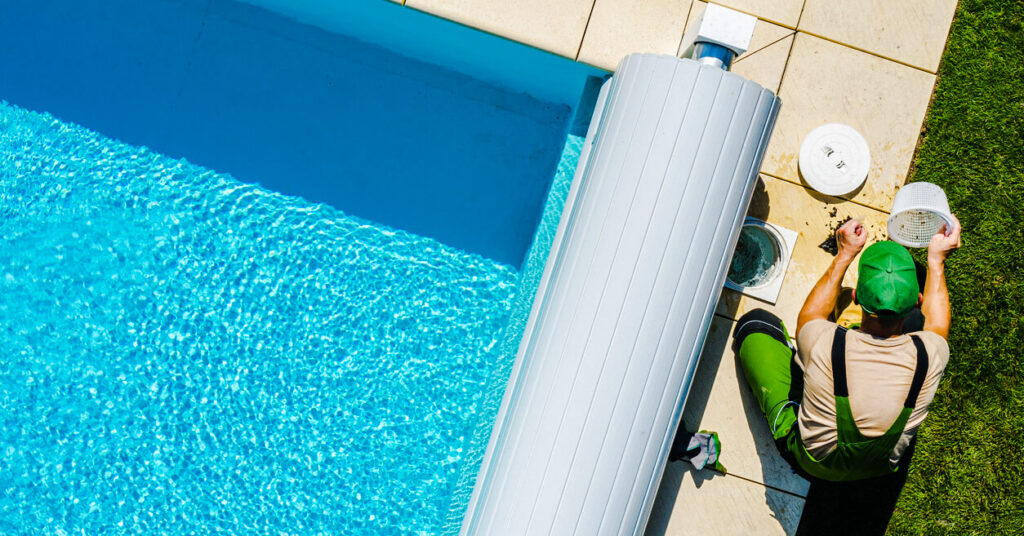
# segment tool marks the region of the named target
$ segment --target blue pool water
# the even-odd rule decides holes
[[[412,232],[518,267],[530,243],[585,81],[596,70],[431,17],[387,0],[249,0],[258,3],[304,6],[328,13],[306,18],[346,20],[356,36],[325,30],[250,4],[227,0],[4,0],[0,23],[0,99],[77,124],[132,145],[144,146],[284,193],[331,205],[349,214]],[[519,72],[517,77],[552,94],[475,75],[481,69]],[[482,56],[476,69],[423,60],[460,62],[473,53]]]
[[[146,149],[127,145],[49,116],[0,103],[0,412],[0,534],[435,534],[450,520],[453,505],[467,495],[503,388],[558,212],[579,151],[578,138],[568,144],[539,240],[524,276],[511,267],[426,238],[350,216],[327,206],[276,193]]]
[[[575,167],[598,85],[606,73],[387,1],[281,0],[8,0],[0,17],[0,404],[0,534],[436,534],[458,532]]]

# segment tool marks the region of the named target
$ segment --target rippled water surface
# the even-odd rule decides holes
[[[329,208],[282,196],[150,151],[117,143],[81,128],[0,103],[0,533],[9,534],[409,534],[434,533],[441,524],[465,460],[463,453],[485,415],[479,411],[491,372],[508,369],[499,349],[519,275],[511,268],[427,239],[348,217]]]

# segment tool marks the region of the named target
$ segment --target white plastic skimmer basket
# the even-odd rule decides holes
[[[945,193],[939,186],[925,182],[915,182],[903,186],[896,194],[887,224],[890,239],[907,247],[918,248],[927,247],[932,236],[938,232],[945,223],[947,230],[952,229],[953,220]]]

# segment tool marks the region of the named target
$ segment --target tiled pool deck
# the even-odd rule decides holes
[[[755,307],[769,308],[791,326],[810,288],[831,261],[831,256],[816,246],[829,236],[832,224],[852,215],[864,219],[875,240],[884,238],[885,219],[896,190],[905,182],[934,85],[957,0],[724,0],[718,3],[759,17],[750,51],[737,59],[732,70],[778,92],[784,103],[761,174],[763,185],[756,194],[749,214],[801,233],[777,304],[773,306],[726,290],[718,306],[683,420],[688,427],[718,431],[724,446],[722,459],[730,474],[688,470],[682,463],[669,463],[647,531],[649,535],[700,534],[792,534],[797,528],[808,488],[807,482],[792,474],[775,452],[765,423],[743,380],[728,342],[735,318]],[[609,70],[630,52],[676,53],[686,26],[707,4],[696,0],[405,0],[405,5]],[[865,135],[871,149],[872,165],[865,187],[843,199],[817,195],[803,184],[796,169],[799,143],[810,130],[826,122],[848,123]],[[847,284],[855,280],[855,273],[848,274]]]

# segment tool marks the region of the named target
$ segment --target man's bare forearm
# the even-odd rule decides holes
[[[929,243],[927,259],[927,275],[922,299],[921,312],[925,318],[924,329],[948,338],[951,322],[951,315],[949,299],[944,270],[944,263],[949,254],[961,246],[961,226],[959,220],[952,215],[952,226],[944,225],[932,238]]]
[[[855,257],[840,253],[833,260],[828,269],[815,285],[808,296],[798,316],[797,329],[797,334],[807,322],[818,319],[827,319],[829,315],[835,308],[841,289],[841,284],[847,270]]]
[[[925,318],[924,329],[938,334],[944,338],[948,337],[951,321],[950,305],[944,270],[944,260],[928,258],[927,274],[921,307],[921,312]]]

